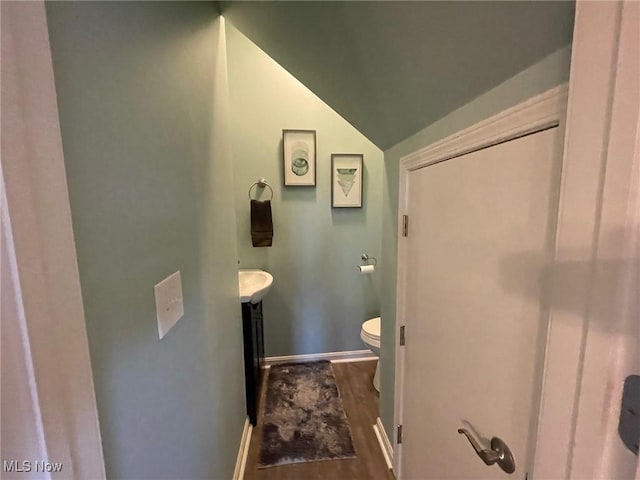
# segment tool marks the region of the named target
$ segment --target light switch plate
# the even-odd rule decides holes
[[[181,280],[181,273],[178,271],[154,286],[154,290],[158,327],[159,338],[162,339],[184,314],[183,298]]]

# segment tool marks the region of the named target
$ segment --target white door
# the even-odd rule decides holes
[[[532,453],[548,310],[545,300],[546,268],[552,261],[562,153],[560,130],[556,127],[486,148],[410,172],[408,182],[409,233],[406,246],[407,255],[405,312],[406,342],[404,357],[402,476],[404,480],[525,478]],[[515,460],[515,471],[511,474],[504,473],[498,465],[486,466],[460,429],[466,429],[477,438],[481,449],[490,449],[490,439],[496,435],[507,444]]]

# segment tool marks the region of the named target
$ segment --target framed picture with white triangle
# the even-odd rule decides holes
[[[363,190],[363,154],[331,154],[332,172],[332,207],[337,208],[358,208],[362,207]]]

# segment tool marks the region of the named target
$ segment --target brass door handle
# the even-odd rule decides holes
[[[482,448],[480,444],[468,430],[464,429],[458,429],[458,434],[464,434],[471,444],[477,454],[483,461],[487,465],[492,465],[497,463],[503,471],[509,474],[513,473],[515,470],[515,462],[512,454],[505,442],[498,437],[492,437],[490,444],[491,449]]]

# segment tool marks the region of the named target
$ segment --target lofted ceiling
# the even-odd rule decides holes
[[[574,3],[559,1],[436,2],[432,1],[257,1],[217,2],[224,17],[378,146],[385,150],[473,99],[570,42],[573,28]]]

